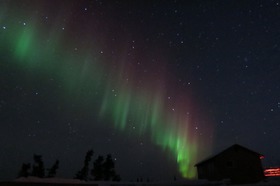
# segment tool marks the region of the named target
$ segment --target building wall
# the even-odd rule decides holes
[[[198,166],[198,178],[201,179],[216,180],[229,179],[233,182],[239,183],[254,182],[261,181],[264,177],[261,162],[258,155],[242,148],[238,148],[233,147],[223,152],[214,158]]]

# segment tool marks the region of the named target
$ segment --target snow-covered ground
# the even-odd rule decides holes
[[[237,186],[235,185],[228,184],[228,181],[214,182],[210,182],[206,180],[189,180],[181,181],[159,182],[113,182],[95,181],[91,181],[87,182],[75,179],[53,178],[45,178],[29,177],[27,178],[19,178],[11,182],[0,183],[0,186],[4,186],[29,185],[29,184],[33,186],[42,185],[59,185],[64,186],[68,185],[72,186],[81,185],[86,185],[91,186],[89,185],[102,186],[226,186],[228,185],[233,186]],[[242,184],[242,186],[280,186],[280,177],[270,177],[272,178],[267,178],[266,181],[254,184]]]

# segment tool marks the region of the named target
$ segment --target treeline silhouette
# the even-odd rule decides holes
[[[32,176],[42,178],[46,177],[51,178],[49,177],[54,177],[56,176],[56,172],[59,167],[59,160],[56,160],[52,167],[48,169],[47,168],[48,173],[46,176],[45,173],[44,163],[42,159],[42,157],[43,156],[34,154],[33,157],[34,162],[31,171],[31,164],[29,163],[23,163],[20,170],[18,174],[18,177],[25,177]]]
[[[85,180],[85,181],[90,180],[94,180],[98,181],[102,180],[107,181],[120,181],[121,179],[119,175],[117,174],[116,173],[115,168],[115,164],[113,160],[111,155],[109,154],[108,154],[105,159],[103,156],[99,155],[95,161],[93,163],[93,167],[90,172],[91,177],[90,178],[88,177],[89,171],[89,164],[92,158],[93,154],[93,150],[89,150],[86,154],[84,162],[84,165],[80,171],[78,171],[75,177],[76,179]]]
[[[93,162],[93,166],[90,170],[90,163],[92,159],[93,153],[94,155],[93,150],[88,150],[85,156],[84,163],[83,167],[78,171],[74,177],[76,179],[87,181],[89,180],[102,181],[120,181],[121,179],[120,175],[116,173],[115,168],[115,163],[111,155],[112,154],[108,154],[105,159],[104,156],[99,155],[95,161]],[[58,169],[59,167],[59,160],[56,160],[52,166],[48,169],[47,170],[47,175],[45,169],[43,160],[41,155],[38,155],[34,154],[33,157],[33,162],[34,160],[32,167],[30,163],[23,163],[18,174],[18,177],[25,177],[32,176],[42,178],[48,178],[55,177]]]

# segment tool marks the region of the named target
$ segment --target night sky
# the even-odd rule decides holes
[[[116,164],[116,169],[123,180],[135,180],[139,178],[154,180],[172,180],[174,176],[178,178],[195,178],[196,171],[194,164],[207,157],[237,143],[264,155],[263,165],[267,167],[280,165],[280,27],[280,1],[272,0],[234,0],[138,1],[67,0],[1,0],[0,6],[0,180],[10,180],[16,177],[22,163],[32,163],[33,153],[42,154],[46,169],[50,167],[56,159],[60,159],[59,177],[72,178],[83,165],[85,153],[90,149],[94,150],[93,160],[99,155],[112,154]]]

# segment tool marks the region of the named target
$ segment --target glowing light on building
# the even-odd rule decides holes
[[[280,176],[280,167],[276,167],[272,168],[268,168],[264,170],[264,175],[267,177],[271,177]]]

